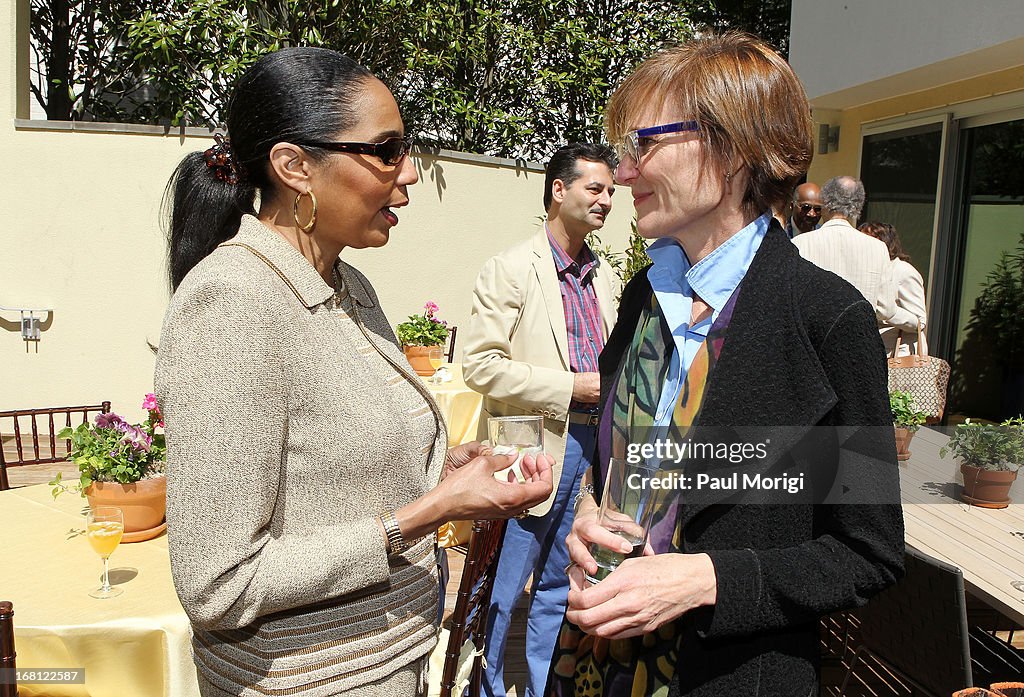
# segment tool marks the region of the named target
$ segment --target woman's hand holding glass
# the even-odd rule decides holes
[[[444,501],[439,510],[445,511],[445,520],[461,520],[506,518],[520,513],[546,500],[553,488],[552,475],[553,458],[545,454],[524,456],[520,463],[523,479],[518,481],[514,472],[508,471],[506,482],[495,478],[494,474],[511,466],[517,460],[515,455],[488,455],[479,456],[450,472],[434,491]]]
[[[567,570],[570,582],[567,618],[587,633],[614,639],[625,638],[651,632],[666,623],[697,607],[714,604],[717,596],[717,579],[712,561],[706,554],[655,554],[650,544],[646,544],[641,557],[624,560],[598,584],[591,584],[586,576],[594,577],[600,569],[592,553],[594,545],[628,554],[634,547],[600,521],[600,508],[592,496],[586,496],[581,503],[571,531],[566,540],[571,563]]]
[[[569,567],[570,587],[566,618],[587,633],[611,639],[621,639],[649,633],[689,611],[705,605],[713,605],[717,597],[717,579],[713,564],[708,554],[665,554],[653,555],[648,547],[643,557],[625,560],[606,578],[596,585],[587,586],[581,567]],[[574,555],[573,560],[581,563]]]
[[[417,539],[435,531],[439,525],[453,520],[498,519],[512,517],[546,500],[553,490],[552,473],[553,459],[548,455],[525,456],[521,463],[524,480],[517,480],[515,474],[510,471],[506,482],[495,478],[495,473],[510,467],[516,458],[510,455],[493,455],[485,445],[475,442],[448,450],[444,470],[439,484],[426,494],[394,512],[403,536],[408,540]]]

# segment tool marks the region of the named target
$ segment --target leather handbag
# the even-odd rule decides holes
[[[926,338],[919,321],[918,325],[917,352],[906,356],[899,356],[899,350],[902,343],[902,331],[898,334],[897,341],[892,354],[888,359],[888,392],[901,391],[910,393],[918,409],[924,412],[929,423],[935,423],[941,419],[945,409],[950,370],[949,363],[939,358],[927,355]]]

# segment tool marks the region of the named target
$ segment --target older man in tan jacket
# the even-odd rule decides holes
[[[584,244],[587,234],[602,227],[612,204],[614,159],[610,148],[578,143],[557,150],[546,170],[544,202],[548,220],[537,234],[486,262],[478,277],[463,364],[466,384],[484,395],[483,427],[488,416],[543,415],[546,452],[555,458],[552,476],[557,490],[523,520],[509,520],[492,596],[487,638],[484,694],[505,696],[503,658],[511,612],[532,573],[533,578],[526,644],[529,675],[525,695],[542,694],[568,594],[566,537],[573,523],[573,500],[596,447],[597,404],[600,392],[597,359],[615,319],[614,295],[609,268]]]
[[[803,257],[820,267],[833,272],[853,285],[873,305],[879,324],[898,327],[908,331],[917,331],[917,316],[897,305],[897,293],[888,249],[883,242],[860,232],[854,226],[866,201],[863,183],[853,177],[841,176],[830,180],[821,188],[822,218],[825,222],[817,229],[797,236],[793,240]]]

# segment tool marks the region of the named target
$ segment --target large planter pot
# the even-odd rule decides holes
[[[895,437],[897,449],[897,461],[906,461],[911,457],[911,453],[909,447],[915,432],[908,429],[896,426],[895,429]]]
[[[124,519],[125,532],[122,538],[121,543],[137,542],[158,537],[166,528],[165,516],[166,510],[166,478],[162,476],[142,480],[132,484],[124,484],[109,482],[93,482],[85,491],[91,508],[102,506],[113,506],[121,509]]]
[[[402,347],[406,358],[418,376],[430,376],[434,374],[435,370],[430,364],[428,356],[431,349],[441,349],[441,346],[411,346],[407,345]]]
[[[965,502],[982,507],[999,509],[1007,507],[1010,502],[1009,491],[1017,476],[1017,471],[996,471],[979,468],[966,464],[962,464],[960,469],[964,480],[964,490],[961,497]]]

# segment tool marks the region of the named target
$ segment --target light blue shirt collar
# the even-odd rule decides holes
[[[715,319],[735,291],[750,265],[769,227],[771,216],[766,213],[736,233],[692,267],[681,246],[674,239],[662,238],[653,243],[647,251],[654,264],[648,276],[654,291],[675,292],[690,296],[696,293],[713,309]]]
[[[672,331],[675,347],[655,418],[656,426],[666,425],[688,369],[711,326],[735,291],[748,269],[770,225],[771,217],[767,212],[736,233],[692,267],[683,249],[675,240],[667,238],[659,239],[649,247],[648,254],[654,263],[647,275],[667,323]],[[694,294],[699,295],[712,309],[712,317],[691,327],[689,322]]]

